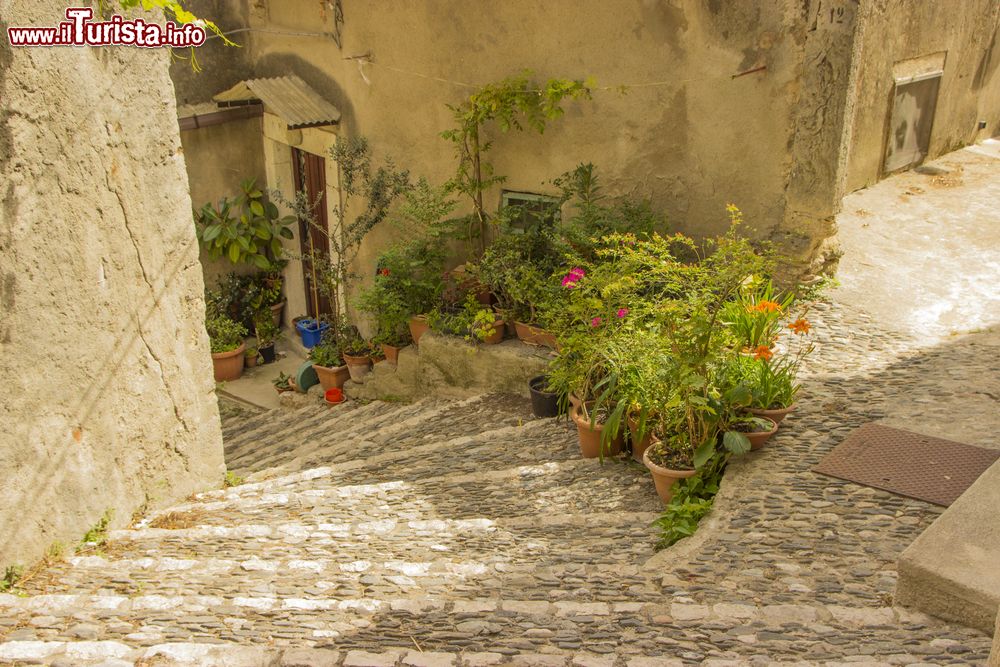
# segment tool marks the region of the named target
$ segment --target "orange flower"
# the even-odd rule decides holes
[[[773,356],[773,352],[767,345],[761,345],[754,349],[754,358],[759,360],[762,359],[766,361],[770,360]]]
[[[759,312],[781,312],[781,307],[779,303],[767,300],[762,300],[750,308],[753,310]]]
[[[788,326],[790,330],[791,330],[796,334],[801,335],[808,334],[811,329],[811,325],[805,318],[800,318]]]

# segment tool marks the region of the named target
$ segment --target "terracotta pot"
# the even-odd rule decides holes
[[[290,389],[290,391],[295,391],[293,392],[301,393],[297,384],[293,378],[289,378],[288,382]]]
[[[769,410],[753,408],[749,409],[749,412],[753,415],[759,417],[768,418],[774,421],[775,423],[780,424],[785,417],[796,408],[796,403],[786,408]]]
[[[527,344],[543,346],[558,350],[558,345],[554,335],[546,331],[535,326],[519,322],[515,322],[515,329],[519,339]]]
[[[657,465],[650,461],[648,448],[644,453],[642,461],[651,472],[657,492],[661,499],[665,504],[669,502],[673,494],[673,486],[676,481],[691,477],[697,472],[694,470],[675,470]]]
[[[386,361],[394,365],[398,363],[398,354],[403,348],[403,346],[394,346],[382,343],[381,348],[385,357]]]
[[[338,367],[326,367],[313,364],[313,368],[316,372],[320,383],[325,392],[333,388],[342,388],[344,384],[350,377],[349,370],[346,365]]]
[[[598,425],[592,428],[590,421],[583,416],[580,408],[577,404],[571,412],[571,416],[578,429],[579,439],[581,452],[584,458],[595,458],[601,455],[601,441],[604,426]],[[623,437],[620,432],[609,445],[604,456],[613,456],[620,453],[623,445]]]
[[[652,432],[647,432],[640,440],[637,435],[639,424],[631,415],[627,421],[631,437],[632,452],[633,459],[638,462],[643,462],[643,456],[646,450],[652,443]]]
[[[349,371],[351,380],[358,382],[363,382],[365,378],[371,371],[371,357],[368,355],[360,355],[358,356],[343,354],[343,357]]]
[[[575,393],[571,392],[568,395],[568,400],[570,405],[570,409],[571,415],[574,410],[578,409],[582,402],[578,396]]]
[[[492,326],[492,332],[484,339],[481,342],[488,345],[498,344],[504,340],[505,324],[503,320],[497,319]]]
[[[751,450],[753,451],[758,450],[763,447],[764,443],[774,435],[778,429],[778,424],[772,419],[765,417],[761,417],[772,423],[773,427],[769,431],[750,433],[744,433],[751,442]]]
[[[272,312],[273,320],[275,326],[280,328],[282,323],[282,312],[285,305],[285,300],[271,306],[270,308]]]
[[[245,359],[245,368],[253,368],[257,366],[258,360],[258,353],[255,351],[253,354],[245,353],[244,357]]]
[[[219,382],[235,380],[241,377],[243,370],[246,345],[243,343],[237,348],[228,352],[216,353],[212,353],[213,367],[215,381]]]
[[[411,317],[409,324],[410,331],[414,344],[418,344],[420,338],[429,328],[426,315],[416,315]]]

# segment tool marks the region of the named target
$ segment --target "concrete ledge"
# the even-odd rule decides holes
[[[1000,614],[998,614],[991,653],[988,662],[988,667],[1000,667]]]
[[[950,507],[902,553],[898,565],[899,577],[895,597],[896,603],[914,607],[926,613],[977,628],[987,633],[994,632],[1000,600],[1000,487],[1000,461],[992,466]]]
[[[530,346],[515,340],[508,340],[496,345],[475,345],[457,337],[440,335],[428,332],[421,337],[419,346],[409,346],[400,351],[397,366],[384,361],[376,364],[373,371],[363,383],[349,382],[344,386],[348,397],[369,400],[412,400],[427,396],[462,398],[484,393],[507,393],[528,396],[527,380],[545,371],[553,353],[546,348]]]

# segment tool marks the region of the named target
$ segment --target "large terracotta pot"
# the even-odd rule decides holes
[[[631,415],[627,421],[631,437],[632,451],[633,459],[638,462],[643,462],[643,456],[646,450],[652,443],[652,433],[648,432],[640,438],[637,435],[639,424]]]
[[[558,350],[558,345],[554,335],[544,330],[529,324],[519,322],[515,322],[515,328],[518,338],[523,342],[529,344],[543,346]]]
[[[429,328],[426,315],[413,315],[409,321],[409,328],[414,344],[418,344],[420,338]]]
[[[313,364],[313,368],[316,372],[320,383],[324,391],[334,388],[342,388],[344,384],[350,377],[349,370],[346,365],[338,367],[326,367]]]
[[[780,424],[785,417],[790,413],[795,410],[796,404],[792,404],[786,408],[778,409],[772,409],[768,410],[764,409],[751,408],[749,411],[752,415],[773,420],[775,423]]]
[[[778,430],[778,424],[772,419],[765,417],[761,417],[772,424],[772,428],[768,431],[765,431],[745,434],[751,443],[751,450],[753,451],[761,449],[766,441],[770,439]]]
[[[245,352],[246,346],[243,342],[238,348],[227,352],[217,353],[212,353],[214,377],[215,381],[219,382],[235,380],[241,377],[243,371],[245,360]]]
[[[571,416],[578,429],[580,447],[583,458],[595,458],[600,456],[602,448],[601,441],[604,427],[600,425],[592,427],[590,421],[582,415],[582,411],[578,405],[572,409]],[[609,457],[620,453],[623,445],[623,437],[620,432],[611,442],[604,454]]]
[[[642,461],[651,472],[657,492],[661,499],[665,504],[669,502],[673,494],[673,487],[674,483],[681,479],[692,477],[697,472],[694,470],[675,470],[657,465],[649,460],[649,449],[644,452]]]

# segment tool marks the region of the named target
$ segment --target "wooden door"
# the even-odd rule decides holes
[[[299,235],[303,269],[308,314],[312,317],[331,313],[330,300],[319,291],[314,276],[314,267],[310,258],[312,253],[329,263],[330,255],[329,232],[325,173],[325,161],[323,157],[292,148],[292,152],[296,192],[303,194],[312,205],[312,224],[306,219],[299,219]],[[316,312],[315,301],[318,300],[319,312]]]

